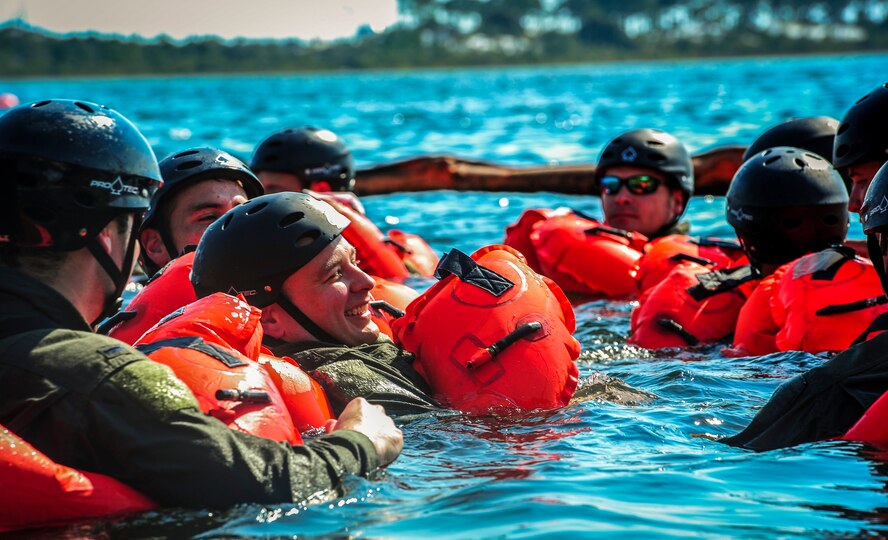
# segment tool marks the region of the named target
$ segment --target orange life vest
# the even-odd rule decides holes
[[[403,315],[408,304],[420,295],[420,294],[409,286],[374,276],[376,284],[371,291],[374,300],[371,304],[371,317],[381,332],[390,338],[395,339],[390,326],[393,320]]]
[[[538,273],[542,272],[536,253],[536,249],[530,238],[531,234],[538,223],[558,215],[568,215],[574,213],[569,209],[563,207],[555,210],[547,209],[529,209],[524,211],[517,222],[506,227],[506,233],[504,244],[517,250],[524,255],[529,267]]]
[[[435,270],[439,261],[439,257],[424,239],[417,235],[395,229],[388,231],[387,246],[394,248],[407,268],[411,273],[424,277],[434,277]]]
[[[683,260],[675,265],[665,278],[645,291],[631,317],[629,344],[652,349],[713,343],[726,338],[733,332],[739,313],[747,298],[758,282],[758,275],[747,265],[729,269],[720,269],[714,264],[703,265],[689,260]]]
[[[495,409],[527,409],[560,407],[567,403],[577,386],[578,370],[574,361],[579,356],[580,346],[571,334],[576,329],[573,310],[562,292],[552,281],[533,272],[525,263],[520,253],[506,246],[498,245],[480,249],[470,257],[456,250],[443,257],[438,271],[444,277],[407,307],[406,315],[391,323],[397,342],[416,356],[415,368],[429,383],[439,401],[447,406],[467,412],[480,413]]]
[[[878,277],[870,261],[857,257],[850,248],[829,248],[819,252],[803,256],[779,268],[761,284],[741,311],[735,334],[735,348],[747,354],[760,355],[779,351],[798,350],[812,353],[845,350],[863,332],[878,315],[888,310],[888,306],[878,303],[877,299],[884,294]]]
[[[190,304],[173,313],[143,336],[135,345],[153,360],[166,365],[191,389],[203,411],[221,420],[234,429],[271,439],[295,444],[301,442],[299,431],[322,426],[333,414],[321,388],[294,364],[282,359],[260,357],[263,333],[259,321],[261,311],[238,299],[222,293],[215,293]]]
[[[686,235],[669,235],[652,240],[645,245],[643,255],[638,261],[635,272],[635,278],[638,284],[639,294],[643,294],[647,290],[665,279],[673,267],[684,261],[688,261],[718,269],[729,268],[744,255],[741,247],[738,242],[709,238],[694,237]]]
[[[197,299],[190,281],[190,273],[193,265],[194,251],[180,256],[163,267],[128,304],[125,310],[116,316],[121,321],[109,331],[109,335],[128,344],[132,345],[148,330],[165,316]]]
[[[56,463],[10,431],[0,425],[0,532],[50,525],[56,525],[75,520],[149,510],[158,507],[153,501],[133,489],[106,475],[76,470]]]

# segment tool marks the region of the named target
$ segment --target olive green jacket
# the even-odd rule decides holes
[[[220,507],[243,502],[269,503],[324,499],[337,495],[343,478],[349,474],[365,475],[377,468],[377,456],[371,441],[360,433],[346,430],[314,439],[303,446],[293,446],[233,431],[216,419],[202,413],[192,393],[168,369],[119,341],[93,333],[74,306],[53,289],[18,271],[0,267],[0,423],[58,463],[89,471],[107,474],[133,487],[165,506]]]
[[[398,347],[385,337],[381,337],[376,343],[351,347],[343,345],[315,342],[307,342],[271,345],[271,350],[275,355],[292,357],[300,366],[322,385],[336,414],[354,397],[363,397],[372,403],[384,406],[387,413],[395,416],[417,414],[442,409],[431,395],[429,386],[413,367],[414,355]]]

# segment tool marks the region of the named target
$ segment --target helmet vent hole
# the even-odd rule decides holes
[[[794,161],[798,167],[803,168],[807,166],[807,164],[803,159],[799,158],[795,158]]]
[[[290,226],[301,221],[304,217],[304,212],[296,212],[290,214],[286,216],[280,221],[279,225],[282,229]]]
[[[42,107],[51,103],[51,101],[47,100],[43,100],[45,101],[41,101],[32,105],[33,108]]]
[[[221,230],[226,230],[227,228],[230,224],[234,216],[234,215],[229,213],[229,214],[225,219],[221,225]]]
[[[95,111],[93,108],[81,102],[75,102],[75,105],[79,108],[89,113],[94,113]]]
[[[766,149],[762,154],[762,156],[766,156],[770,155],[773,151],[773,149],[769,148],[770,149]]]
[[[308,246],[315,242],[320,235],[320,231],[316,230],[312,230],[307,232],[299,237],[294,243],[294,247],[300,248]]]
[[[648,140],[647,143],[650,146],[664,146],[664,144],[662,141],[654,140]]]
[[[188,156],[194,155],[199,153],[199,151],[194,149],[192,150],[187,150],[175,155],[172,159],[179,159]]]
[[[782,228],[785,230],[791,230],[796,229],[802,225],[802,220],[799,218],[788,218],[782,221]]]
[[[261,211],[268,206],[268,202],[262,202],[262,203],[255,205],[250,208],[246,209],[245,215],[253,215]]]
[[[816,154],[810,153],[805,153],[804,156],[809,159],[813,159],[819,161],[824,161],[821,157]]]
[[[780,156],[775,155],[769,158],[764,161],[764,165],[770,165],[780,160]]]
[[[871,94],[867,94],[855,102],[855,105],[860,103],[869,98]]]
[[[652,161],[659,163],[665,162],[666,161],[666,157],[662,154],[655,152],[651,152],[648,157]]]
[[[189,161],[179,164],[176,168],[177,171],[182,171],[192,169],[201,166],[202,162],[198,160],[189,160]]]

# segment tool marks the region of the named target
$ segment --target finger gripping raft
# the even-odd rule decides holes
[[[437,271],[440,281],[407,307],[405,316],[391,323],[397,342],[416,355],[416,370],[427,380],[442,404],[465,412],[480,413],[498,410],[553,408],[567,404],[576,388],[578,372],[575,362],[581,347],[571,334],[576,327],[573,311],[563,293],[554,282],[537,274],[527,266],[521,254],[506,246],[497,245],[484,248],[469,256],[455,249],[442,258]]]

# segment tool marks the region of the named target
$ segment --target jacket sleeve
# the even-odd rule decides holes
[[[121,369],[96,389],[85,425],[90,427],[76,436],[92,439],[81,443],[97,451],[96,461],[102,464],[102,471],[141,491],[164,506],[223,507],[245,502],[266,503],[317,501],[337,496],[344,478],[349,474],[366,475],[377,468],[376,452],[370,440],[360,433],[345,430],[317,438],[302,446],[293,446],[233,431],[216,419],[202,413],[188,390],[166,367],[146,360],[134,362]]]

